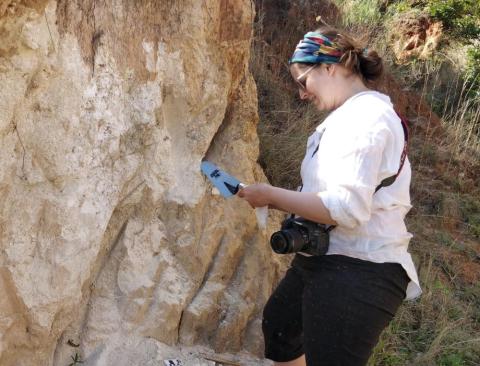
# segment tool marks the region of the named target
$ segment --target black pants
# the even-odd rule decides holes
[[[409,279],[405,271],[398,263],[375,263],[339,255],[308,257],[296,255],[284,278],[271,296],[264,309],[262,326],[265,340],[265,357],[278,362],[291,361],[305,354],[308,366],[362,366],[366,364],[383,330],[390,322],[405,297],[405,292]]]

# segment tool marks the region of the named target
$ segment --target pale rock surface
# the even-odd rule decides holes
[[[247,183],[266,180],[256,161],[258,154],[256,88],[248,69],[253,13],[250,0],[162,1],[91,0],[69,1],[0,0],[0,298],[0,366],[67,366],[77,352],[86,365],[161,365],[161,358],[185,358],[193,366],[199,356],[187,347],[204,345],[206,352],[227,352],[235,358],[240,351],[261,356],[262,346],[260,323],[262,308],[285,263],[272,255],[267,237],[279,220],[274,218],[266,232],[257,228],[254,210],[238,198],[226,200],[211,193],[211,187],[200,174],[200,162],[207,157]],[[242,356],[245,364],[265,364],[252,356]]]

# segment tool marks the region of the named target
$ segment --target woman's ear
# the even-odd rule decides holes
[[[326,64],[326,69],[329,76],[333,76],[335,74],[336,70],[336,65],[334,64]]]

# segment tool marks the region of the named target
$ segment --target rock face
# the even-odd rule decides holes
[[[426,59],[430,58],[439,45],[443,34],[443,26],[441,22],[436,22],[424,15],[418,16],[408,14],[393,21],[391,35],[393,45],[393,49],[397,59],[400,62],[406,62],[415,57],[422,59]]]
[[[0,5],[0,305],[0,366],[66,365],[72,362],[71,356],[77,353],[87,365],[145,365],[143,358],[130,352],[140,348],[145,358],[155,351],[154,343],[210,346],[219,352],[244,350],[261,351],[260,312],[282,265],[274,259],[267,243],[267,233],[258,229],[253,210],[238,198],[226,200],[214,195],[198,169],[205,156],[248,183],[266,179],[255,162],[258,157],[256,88],[248,70],[253,12],[250,0],[189,0],[23,1],[1,0]]]

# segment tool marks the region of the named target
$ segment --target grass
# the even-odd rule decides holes
[[[480,240],[480,202],[477,198],[470,195],[466,195],[462,197],[460,209],[463,219],[468,226],[468,230],[470,234]]]
[[[474,337],[478,332],[478,307],[479,298],[475,296],[469,301],[470,305],[466,306],[459,292],[445,274],[442,264],[442,260],[436,253],[430,254],[424,253],[420,260],[421,265],[420,277],[424,293],[418,302],[405,303],[401,308],[395,319],[383,334],[368,365],[453,365],[455,360],[465,365],[477,365],[480,356],[479,343],[480,339]]]
[[[442,119],[442,131],[413,127],[409,157],[412,163],[413,175],[411,192],[413,207],[407,218],[407,226],[414,235],[411,244],[411,251],[416,264],[424,293],[417,301],[404,303],[393,321],[383,334],[370,360],[369,366],[416,365],[474,366],[480,364],[480,183],[479,106],[478,98],[472,97],[472,86],[451,54],[443,51],[426,60],[414,59],[398,65],[382,21],[377,15],[394,16],[398,14],[389,8],[385,12],[367,11],[367,1],[336,0],[343,10],[351,9],[343,21],[357,31],[370,35],[372,48],[382,51],[389,69],[402,83],[405,89],[416,91],[420,97],[427,101]],[[286,2],[284,13],[291,16],[284,17],[257,9],[257,19],[250,66],[258,87],[260,121],[258,128],[260,143],[260,162],[272,184],[293,189],[299,184],[299,168],[305,149],[306,139],[323,117],[299,100],[289,75],[286,61],[303,31],[315,28],[313,21],[305,18],[302,22],[303,30],[299,29],[297,16],[290,14],[296,8],[302,14],[311,14],[300,7],[304,2],[292,0]],[[405,12],[412,9],[400,1],[390,1]],[[333,16],[326,20],[333,24],[341,20]],[[311,12],[312,18],[324,14]],[[352,15],[353,9],[364,9]]]
[[[478,282],[470,277],[469,265],[478,262],[479,243],[471,229],[470,221],[480,212],[479,193],[473,191],[465,192],[463,185],[458,182],[458,174],[464,164],[455,160],[447,171],[452,152],[432,137],[425,140],[425,136],[415,135],[412,142],[412,150],[410,156],[414,170],[414,177],[412,189],[412,200],[414,207],[407,218],[407,225],[414,236],[411,245],[424,293],[417,302],[405,302],[393,322],[384,334],[371,359],[370,365],[478,365],[480,361],[480,340],[478,336],[480,329],[480,293]]]
[[[303,157],[307,139],[323,118],[313,107],[299,99],[297,89],[290,77],[287,60],[290,55],[292,44],[296,44],[301,36],[301,31],[296,29],[297,25],[292,20],[286,27],[295,28],[276,43],[267,42],[264,36],[272,31],[264,29],[266,15],[276,17],[279,14],[267,14],[261,9],[257,9],[257,20],[255,24],[255,35],[251,53],[250,68],[256,81],[258,94],[260,123],[257,130],[260,142],[260,155],[259,162],[270,182],[277,186],[294,189],[300,184],[299,167],[298,163]]]
[[[382,19],[382,15],[380,11],[381,0],[334,0],[341,10],[343,15],[342,20],[342,25],[345,27],[359,26],[357,25],[368,26],[378,23]]]

